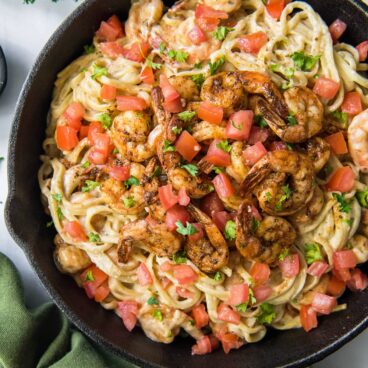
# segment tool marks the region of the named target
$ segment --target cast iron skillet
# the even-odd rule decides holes
[[[320,319],[320,327],[307,334],[301,330],[293,330],[281,332],[269,331],[265,339],[256,344],[251,344],[226,356],[221,350],[203,357],[194,357],[190,355],[190,347],[193,343],[193,339],[179,339],[170,346],[155,343],[146,338],[139,328],[130,333],[126,331],[118,317],[114,313],[106,311],[98,304],[89,300],[70,277],[63,275],[56,269],[52,256],[54,232],[45,226],[48,219],[44,213],[40,200],[40,192],[37,181],[37,174],[40,164],[39,156],[42,152],[41,146],[43,139],[53,86],[57,73],[82,53],[83,45],[90,43],[94,32],[101,21],[116,13],[124,19],[129,11],[130,1],[125,0],[86,0],[61,26],[50,39],[38,58],[23,88],[18,104],[9,144],[9,165],[8,169],[9,193],[5,212],[7,225],[11,235],[23,250],[43,283],[59,307],[77,327],[102,346],[138,364],[153,367],[189,367],[193,368],[218,367],[242,367],[246,368],[281,367],[304,367],[325,357],[353,338],[368,325],[368,292],[348,294],[344,297],[349,306],[348,310]],[[328,24],[338,17],[345,21],[349,26],[345,38],[354,45],[367,38],[368,7],[354,0],[310,0],[309,2],[322,16]]]

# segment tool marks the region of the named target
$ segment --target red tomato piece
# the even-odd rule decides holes
[[[251,53],[252,54],[257,55],[262,47],[268,42],[268,38],[265,32],[260,31],[255,33],[240,36],[238,39],[239,48],[243,51],[247,53]]]
[[[231,165],[231,158],[229,153],[224,151],[218,146],[221,142],[220,138],[215,140],[213,140],[204,159],[215,166],[226,167]]]
[[[73,239],[80,241],[86,241],[87,239],[86,235],[82,226],[78,221],[73,221],[65,223],[63,228],[65,232],[69,234]]]
[[[108,275],[106,274],[96,266],[92,265],[82,272],[80,276],[81,280],[82,280],[83,286],[86,292],[87,296],[91,299],[95,297],[97,289],[108,279]]]
[[[191,284],[197,280],[198,276],[192,267],[191,267],[187,265],[183,264],[181,265],[177,265],[173,266],[173,275],[181,285],[186,284]]]
[[[121,111],[141,111],[147,109],[148,106],[145,100],[139,97],[133,96],[117,96],[116,101],[117,99],[117,109]]]
[[[355,175],[353,171],[350,166],[346,166],[338,169],[333,173],[329,181],[326,185],[326,187],[329,191],[348,192],[352,190],[355,184]]]
[[[193,293],[187,289],[183,287],[176,287],[176,292],[180,297],[185,299],[189,299],[193,297]]]
[[[351,273],[351,278],[347,283],[348,288],[352,291],[354,292],[358,291],[362,291],[366,289],[368,285],[368,278],[365,274],[364,275],[360,269],[353,269]]]
[[[320,261],[316,261],[312,263],[307,270],[307,273],[311,275],[316,277],[320,277],[326,272],[329,267],[328,263]]]
[[[250,274],[252,278],[255,282],[257,284],[264,284],[268,281],[271,272],[269,267],[268,264],[257,262],[255,263],[254,263],[250,270]]]
[[[359,60],[360,62],[364,62],[367,58],[368,54],[368,40],[364,41],[355,47],[358,51],[359,55]]]
[[[143,62],[147,56],[148,55],[150,46],[149,45],[146,41],[143,41],[139,43],[138,42],[133,44],[130,48],[123,48],[122,55],[127,59],[138,62]]]
[[[107,134],[103,133],[95,133],[93,137],[94,141],[94,149],[102,154],[106,157],[109,155],[111,148],[111,143],[110,138]]]
[[[357,259],[354,252],[351,250],[341,250],[343,251],[338,251],[334,252],[333,256],[333,260],[334,268],[337,270],[347,269],[351,268],[355,268],[357,263]]]
[[[279,266],[284,277],[289,278],[294,277],[299,274],[300,268],[300,262],[298,254],[294,254],[287,256],[283,261],[279,261]]]
[[[269,147],[269,151],[288,150],[287,149],[287,147],[285,143],[281,141],[275,141],[271,143]]]
[[[329,29],[333,42],[336,43],[343,34],[347,28],[347,24],[341,20],[340,19],[336,19],[329,27]]]
[[[87,137],[88,135],[89,130],[89,126],[87,125],[82,125],[79,131],[79,139],[81,140]]]
[[[230,116],[229,121],[226,128],[226,137],[230,139],[240,140],[240,141],[249,139],[251,129],[253,125],[253,121],[254,115],[253,111],[249,110],[240,110]]]
[[[82,120],[85,113],[85,109],[83,105],[78,102],[74,102],[69,105],[64,113],[64,116],[67,122],[68,126],[77,130],[79,130],[81,126],[81,120]]]
[[[251,129],[250,136],[248,140],[249,145],[253,145],[259,142],[262,143],[264,143],[268,138],[270,134],[270,133],[269,129],[265,129],[265,128],[262,129],[257,126],[253,125]]]
[[[267,154],[267,150],[261,142],[259,142],[251,146],[247,147],[243,152],[243,154],[245,161],[246,165],[251,166],[258,162],[261,158]]]
[[[215,10],[215,9],[208,6],[202,5],[198,5],[195,11],[195,17],[196,19],[203,18],[225,19],[229,17],[227,13],[223,11]]]
[[[331,313],[336,306],[337,305],[336,298],[325,294],[320,293],[316,292],[314,296],[312,303],[312,307],[316,312],[327,315]]]
[[[107,157],[105,154],[99,151],[94,148],[93,147],[88,155],[88,158],[90,162],[96,165],[102,165],[106,163]]]
[[[272,17],[275,19],[279,19],[281,15],[284,8],[285,8],[286,2],[285,0],[268,0],[266,7],[267,11],[271,17]]]
[[[110,291],[109,287],[107,282],[104,282],[102,285],[97,288],[95,293],[95,297],[94,297],[96,302],[101,302],[109,295]]]
[[[104,130],[100,122],[94,121],[89,124],[88,135],[88,139],[90,143],[90,144],[94,145],[95,143],[95,134],[98,133],[103,133]]]
[[[198,339],[196,344],[192,346],[192,355],[204,355],[210,353],[212,350],[211,341],[209,336],[202,336],[202,337]]]
[[[122,55],[123,57],[126,52],[126,51],[121,45],[116,42],[103,42],[105,43],[100,43],[100,49],[103,54],[109,57],[114,58],[121,57]]]
[[[170,209],[172,207],[176,204],[178,203],[178,196],[174,194],[172,186],[172,184],[170,184],[163,186],[159,187],[158,191],[159,193],[159,197],[162,207],[166,210]]]
[[[223,321],[235,324],[239,324],[240,322],[240,314],[236,312],[228,305],[224,303],[221,303],[218,308],[217,312],[218,316],[217,315],[218,319]]]
[[[127,329],[128,331],[132,331],[136,325],[139,306],[139,304],[135,301],[120,301],[122,302],[118,302],[118,314],[122,319],[124,325]]]
[[[197,19],[196,18],[196,22],[200,28],[201,29],[206,32],[210,32],[215,30],[219,24],[220,22],[220,20],[215,18],[206,18],[202,17]]]
[[[334,98],[338,92],[340,87],[340,83],[334,81],[328,78],[323,77],[319,77],[321,78],[318,78],[313,89],[313,92],[319,96],[327,100],[330,100]]]
[[[338,155],[339,154],[344,154],[348,153],[348,148],[346,143],[345,138],[342,132],[338,132],[328,136],[324,138],[326,142],[328,142],[330,145],[334,153]]]
[[[236,335],[232,333],[227,333],[223,335],[222,334],[221,340],[222,346],[225,353],[227,354],[233,349],[238,349],[245,344],[244,343],[237,335]]]
[[[211,193],[202,198],[200,205],[201,210],[205,213],[210,217],[213,217],[214,214],[225,210],[223,203],[215,191]]]
[[[160,265],[160,271],[165,272],[170,272],[172,270],[173,266],[173,264],[168,261],[165,261],[164,263]]]
[[[332,274],[339,280],[345,282],[349,281],[351,277],[350,270],[348,269],[344,269],[338,270],[334,268],[332,271]]]
[[[175,231],[177,227],[176,224],[177,221],[181,221],[185,226],[186,222],[190,222],[191,218],[190,214],[188,212],[185,207],[177,205],[175,205],[168,210],[166,214],[166,218],[165,220],[167,227],[170,231]]]
[[[194,25],[194,27],[188,32],[188,36],[191,41],[194,45],[199,45],[202,43],[207,41],[207,37],[200,27],[199,29],[198,25]]]
[[[213,221],[220,231],[223,232],[225,231],[226,224],[230,219],[231,221],[231,216],[228,212],[224,211],[219,211],[221,212],[217,212],[213,213],[212,217]]]
[[[160,86],[162,90],[163,95],[166,103],[177,99],[180,98],[180,95],[176,90],[170,83],[166,75],[162,74],[160,76]]]
[[[318,326],[317,315],[312,306],[308,305],[302,305],[300,311],[300,317],[301,323],[305,331],[308,332]]]
[[[121,22],[117,16],[116,15],[112,15],[107,21],[108,24],[116,29],[119,33],[119,37],[123,37],[124,35],[124,31],[123,26]]]
[[[153,282],[151,275],[147,267],[144,263],[140,263],[139,267],[137,268],[137,272],[138,280],[140,285],[143,286],[151,285]]]
[[[97,30],[96,35],[98,38],[109,42],[116,41],[119,37],[119,30],[107,22],[103,21],[102,21],[99,29]]]
[[[73,128],[67,126],[63,126],[59,125],[56,129],[55,136],[57,146],[60,150],[67,151],[72,150],[79,142],[77,132],[78,131]]]
[[[248,284],[244,283],[243,284],[239,284],[233,285],[230,287],[230,296],[227,302],[229,304],[233,306],[236,306],[243,303],[247,302],[249,298],[249,288]]]
[[[149,84],[154,84],[155,80],[154,74],[152,68],[148,66],[145,66],[142,71],[140,75],[141,78],[144,83]]]
[[[355,115],[359,114],[363,110],[361,98],[360,94],[357,92],[350,92],[345,95],[343,103],[341,107],[342,112],[344,112],[350,115]]]
[[[175,144],[176,151],[180,153],[180,154],[186,161],[191,162],[196,155],[200,152],[201,148],[201,147],[191,134],[186,131],[183,131],[177,140]]]
[[[126,166],[113,166],[107,169],[110,177],[114,179],[119,181],[123,181],[127,180],[130,176],[130,167]]]
[[[272,288],[268,286],[264,285],[260,285],[253,288],[253,292],[254,296],[256,299],[257,303],[259,303],[268,299],[272,294]]]
[[[200,329],[208,325],[209,321],[209,316],[207,312],[204,304],[200,304],[196,306],[192,309],[193,318],[195,319],[196,327]]]
[[[100,97],[103,99],[108,100],[112,100],[116,98],[116,94],[117,90],[116,87],[108,85],[103,85],[101,88],[100,93]]]
[[[327,285],[327,289],[326,293],[330,295],[335,297],[339,297],[344,293],[346,285],[345,282],[342,281],[338,279],[335,275],[331,275],[329,279],[329,281]]]
[[[202,101],[199,106],[197,113],[198,117],[203,120],[209,122],[213,124],[220,124],[223,118],[223,108],[221,107],[216,106],[208,102],[204,101]]]
[[[222,197],[225,198],[232,196],[235,192],[230,180],[226,174],[222,173],[220,173],[214,178],[212,182],[213,182],[215,189],[220,198]]]
[[[187,194],[185,188],[181,188],[178,193],[178,203],[182,206],[188,206],[190,202],[190,198]]]
[[[163,104],[164,109],[168,112],[173,113],[178,113],[182,111],[183,111],[183,106],[180,98],[178,98],[172,101],[165,101]]]
[[[189,235],[188,238],[190,241],[195,242],[199,240],[204,238],[204,229],[202,224],[198,223],[193,223],[192,225],[195,227],[197,232],[192,235]]]

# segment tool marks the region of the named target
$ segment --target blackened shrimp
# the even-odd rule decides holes
[[[296,237],[296,233],[294,228],[288,221],[281,217],[269,216],[264,217],[260,222],[253,217],[252,205],[245,200],[240,208],[236,220],[236,239],[235,244],[240,254],[247,260],[251,261],[264,262],[268,264],[272,264],[277,260],[279,255],[283,249],[287,249],[294,244]]]
[[[209,273],[214,272],[225,266],[227,264],[229,256],[229,251],[227,243],[219,229],[217,227],[209,217],[195,206],[190,204],[187,208],[189,212],[196,221],[203,225],[205,232],[205,236],[201,239],[193,241],[188,239],[185,245],[185,249],[188,256],[195,265],[204,272]]]
[[[267,213],[271,215],[280,216],[290,215],[297,212],[307,205],[313,196],[315,179],[313,166],[308,157],[295,151],[281,150],[268,153],[252,167],[242,184],[242,188],[245,194],[254,193],[257,197],[261,208]]]
[[[330,145],[323,139],[319,137],[314,137],[306,142],[306,153],[312,162],[314,167],[315,172],[317,173],[322,170],[322,169],[327,163],[330,157],[331,152]]]

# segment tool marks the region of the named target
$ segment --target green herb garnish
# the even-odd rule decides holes
[[[336,199],[339,204],[339,208],[341,212],[345,213],[349,213],[351,210],[350,201],[347,201],[345,198],[345,193],[341,194],[341,195],[337,193],[333,193],[333,197]]]
[[[101,240],[100,236],[99,235],[99,234],[91,232],[91,233],[88,234],[88,238],[90,242],[100,242]]]
[[[157,305],[159,304],[157,300],[154,296],[152,296],[147,300],[147,304],[150,305]]]
[[[171,131],[172,130],[174,134],[179,135],[181,133],[183,129],[180,127],[174,126],[176,127],[172,127]]]
[[[306,243],[305,246],[305,252],[307,264],[309,265],[316,261],[322,261],[323,259],[323,257],[319,244],[315,243]]]
[[[83,187],[82,188],[82,192],[88,192],[97,188],[97,187],[101,184],[95,181],[90,180],[86,180]]]
[[[205,78],[204,74],[195,74],[197,75],[192,75],[192,79],[197,86],[198,88],[202,88],[201,87],[205,80]]]
[[[147,58],[146,61],[147,66],[151,67],[154,70],[159,70],[162,66],[162,64],[153,62],[152,60]]]
[[[218,70],[225,62],[225,58],[223,55],[221,58],[214,62],[209,62],[210,74],[210,75],[214,75]]]
[[[239,123],[237,126],[233,120],[230,120],[231,126],[232,126],[236,129],[238,130],[242,130],[243,128],[243,123]]]
[[[153,317],[159,321],[163,321],[163,315],[161,311],[157,309],[153,311]]]
[[[101,77],[102,76],[107,76],[108,73],[106,68],[105,67],[101,67],[97,65],[94,65],[93,68],[93,72],[91,76],[91,78],[95,80],[96,79]]]
[[[170,141],[166,140],[165,139],[164,144],[163,152],[171,152],[175,151],[175,148]]]
[[[230,220],[226,222],[225,229],[225,238],[230,241],[235,240],[236,236],[236,225],[234,221]]]
[[[229,153],[231,150],[231,144],[226,140],[222,141],[220,141],[220,142],[216,144],[216,147],[222,150],[227,153]]]
[[[135,186],[139,186],[140,184],[140,183],[139,179],[134,176],[130,176],[125,182],[124,180],[124,184],[126,188],[126,189],[130,189],[133,185]]]
[[[216,281],[221,281],[223,277],[221,272],[219,271],[218,271],[214,274],[213,279]]]
[[[196,165],[192,164],[185,164],[187,165],[182,165],[181,168],[185,169],[188,173],[194,177],[198,174],[198,167]]]
[[[88,160],[87,160],[82,164],[82,168],[86,169],[87,168],[91,165],[90,161]]]
[[[281,188],[284,194],[280,197],[279,201],[276,203],[275,208],[276,211],[281,211],[284,203],[286,200],[290,198],[292,192],[289,187],[289,185],[284,185],[286,186],[282,186]]]
[[[294,126],[298,124],[298,122],[296,118],[294,117],[296,116],[290,115],[287,117],[288,125],[290,126]]]
[[[361,206],[367,208],[368,206],[368,188],[367,188],[362,191],[357,191],[356,196]]]
[[[257,317],[257,321],[262,324],[267,323],[267,324],[271,324],[272,322],[276,317],[275,309],[274,306],[268,303],[262,303],[261,306],[260,304],[261,312]]]
[[[198,232],[198,231],[195,226],[188,222],[186,222],[186,226],[184,226],[182,222],[179,220],[175,223],[177,227],[176,232],[177,232],[182,235],[187,236],[192,235]]]
[[[178,118],[183,121],[186,122],[190,121],[196,114],[196,112],[194,111],[184,111],[178,114],[177,113]]]
[[[320,55],[314,56],[307,55],[302,51],[300,52],[294,52],[291,57],[294,62],[295,67],[303,71],[311,71],[319,60],[321,56]]]
[[[281,261],[283,261],[287,258],[286,257],[290,255],[290,252],[288,248],[283,248],[280,253],[278,258],[280,262]]]
[[[93,270],[89,270],[86,274],[84,281],[88,282],[92,282],[95,281],[92,271]]]
[[[52,197],[55,201],[61,204],[62,202],[62,194],[58,193],[57,194],[53,194]]]
[[[183,264],[187,262],[187,259],[186,254],[184,250],[180,250],[182,251],[179,251],[173,255],[173,261],[177,264]]]
[[[85,44],[84,49],[85,54],[91,54],[95,52],[95,48],[94,45],[86,45]]]
[[[231,28],[223,26],[219,26],[213,34],[214,38],[220,41],[224,40],[228,33],[234,30],[234,28]]]
[[[136,202],[135,198],[133,196],[130,196],[123,198],[123,202],[125,207],[127,208],[131,208],[135,206]]]
[[[98,121],[100,121],[101,122],[104,129],[108,129],[110,128],[112,124],[112,120],[109,114],[105,113],[98,115]]]

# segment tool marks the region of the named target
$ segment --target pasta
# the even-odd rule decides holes
[[[306,2],[292,1],[276,16],[262,0],[184,0],[165,11],[161,0],[140,0],[133,3],[124,29],[116,15],[103,23],[85,53],[60,72],[56,81],[44,143],[39,179],[43,202],[57,232],[55,239],[55,261],[60,271],[72,275],[88,296],[119,315],[129,331],[138,322],[148,337],[158,342],[171,343],[182,329],[196,340],[192,354],[208,354],[221,342],[225,352],[263,339],[269,327],[282,330],[303,327],[307,331],[317,326],[317,314],[328,314],[348,307],[335,302],[347,286],[354,291],[363,290],[368,285],[368,278],[355,266],[368,260],[368,242],[365,231],[367,199],[366,128],[368,117],[361,107],[368,105],[368,80],[361,72],[368,69],[360,60],[359,49],[344,43],[333,43],[329,27]],[[347,105],[347,96],[354,97],[355,104]],[[344,141],[348,135],[350,152]]]

